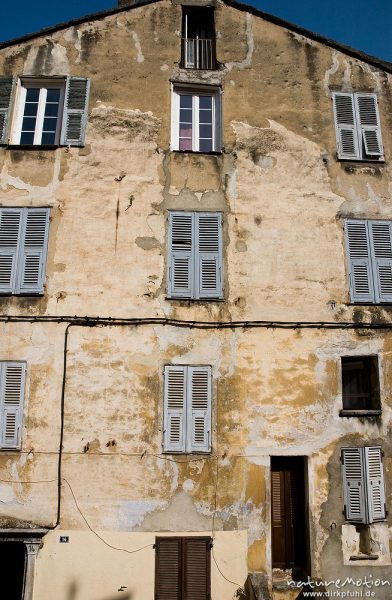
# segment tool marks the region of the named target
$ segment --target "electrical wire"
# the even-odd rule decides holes
[[[223,574],[216,560],[214,552],[212,547],[211,551],[213,558],[213,559],[218,570],[218,571],[223,578],[230,583],[237,586],[238,589],[241,589],[241,591],[245,592],[245,591],[244,587],[240,584],[229,579]]]
[[[130,551],[124,548],[116,547],[109,543],[96,532],[91,526],[84,515],[79,506],[72,488],[71,485],[67,479],[63,477],[62,479],[68,486],[74,501],[76,507],[88,528],[100,541],[110,548],[115,550],[124,552],[128,554],[133,554],[150,547],[154,547],[154,544],[149,544],[135,550]]]

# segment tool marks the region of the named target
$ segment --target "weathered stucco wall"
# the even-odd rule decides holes
[[[2,314],[167,317],[190,320],[361,321],[390,322],[388,307],[349,305],[343,233],[344,217],[392,219],[391,186],[391,76],[354,58],[237,9],[218,4],[216,12],[218,71],[200,75],[180,70],[181,6],[162,1],[68,28],[0,50],[0,72],[18,75],[80,75],[92,78],[86,147],[28,151],[15,149],[0,149],[0,206],[52,206],[45,294],[40,298],[0,297]],[[136,548],[153,542],[155,532],[217,532],[217,553],[224,575],[243,585],[247,569],[271,574],[270,493],[270,455],[308,456],[309,506],[312,575],[329,579],[338,575],[369,572],[369,565],[342,566],[356,538],[343,519],[339,447],[348,444],[382,444],[386,457],[387,493],[391,503],[391,335],[386,331],[240,329],[215,332],[157,326],[71,328],[66,386],[63,471],[89,524],[115,546]],[[0,360],[27,360],[27,386],[22,452],[0,453],[0,523],[4,526],[55,524],[57,506],[56,485],[65,324],[1,324]],[[36,599],[59,598],[76,586],[75,599],[92,600],[126,585],[134,600],[151,597],[140,585],[153,571],[153,553],[128,555],[106,548],[87,531],[67,484],[63,482],[61,526],[72,542],[60,548],[57,533],[46,537],[37,565]],[[195,302],[166,299],[167,211],[176,209],[221,211],[224,216],[224,302]],[[164,364],[212,364],[213,380],[213,455],[200,458],[162,456],[162,405]],[[224,153],[212,156],[170,152],[170,80],[222,84]],[[337,162],[331,99],[332,89],[370,91],[378,93],[386,163]],[[369,420],[338,417],[341,406],[340,356],[378,354],[383,416]],[[82,557],[87,546],[96,566],[121,560],[105,588]],[[229,598],[235,589],[213,569],[214,599]],[[390,576],[389,549],[379,559],[378,576]],[[94,583],[88,592],[79,574],[84,568]],[[389,539],[384,523],[374,533],[375,538]],[[44,574],[44,563],[54,566],[57,578]],[[378,592],[377,599],[389,598],[389,589]]]

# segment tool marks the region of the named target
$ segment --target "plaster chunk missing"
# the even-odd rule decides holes
[[[251,156],[253,154],[264,155],[277,150],[283,150],[285,147],[285,143],[282,135],[270,127],[266,128],[255,127],[242,122],[232,121],[231,125],[236,135],[236,141],[235,145],[236,149],[247,151]],[[267,166],[271,166],[269,162]]]
[[[106,106],[102,104],[92,110],[90,121],[91,125],[102,135],[111,137],[116,136],[128,141],[135,141],[143,143],[152,141],[156,138],[160,124],[160,119],[154,117],[151,112],[143,112],[139,110],[125,109],[119,109],[112,106]]]

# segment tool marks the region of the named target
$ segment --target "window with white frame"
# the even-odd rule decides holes
[[[338,158],[356,160],[383,160],[383,149],[377,97],[375,93],[339,92],[332,92]]]
[[[344,511],[347,521],[368,524],[378,521],[383,521],[386,517],[386,505],[383,466],[383,454],[380,446],[369,446],[367,447],[349,447],[341,449],[344,501]]]
[[[16,449],[20,447],[21,443],[21,435],[24,397],[25,375],[26,364],[22,362],[10,362],[4,361],[0,363],[0,447],[4,449]]]
[[[89,80],[81,77],[63,77],[43,78],[23,77],[19,78],[7,77],[0,77],[0,143],[4,145],[39,146],[56,146],[60,145],[83,146],[86,126],[89,89]]]
[[[210,366],[190,366],[170,365],[165,367],[164,374],[164,434],[163,445],[164,451],[188,453],[211,452],[211,415],[212,393],[212,375]]]
[[[42,294],[44,285],[48,240],[50,208],[13,208],[0,208],[0,294]]]
[[[169,216],[168,253],[168,296],[172,298],[201,299],[218,299],[223,297],[223,274],[222,229],[223,218],[221,213],[207,212],[190,212],[170,211]]]
[[[345,231],[348,265],[350,296],[352,302],[373,303],[392,303],[392,221],[372,220],[347,220],[344,227]]]
[[[172,100],[172,141],[171,146],[172,150],[191,151],[206,153],[221,150],[220,117],[220,94],[218,88],[210,88],[206,86],[196,89],[183,86],[174,86]]]

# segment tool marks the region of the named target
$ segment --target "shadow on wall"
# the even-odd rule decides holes
[[[122,593],[109,597],[104,597],[106,598],[101,597],[96,600],[132,600],[133,596],[132,592],[125,592],[122,587],[117,590]],[[72,582],[69,587],[69,588],[66,600],[82,600],[78,594],[78,587],[76,583]]]

